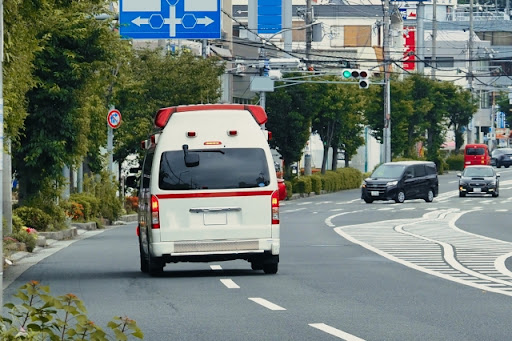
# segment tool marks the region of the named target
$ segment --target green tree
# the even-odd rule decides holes
[[[447,111],[449,123],[449,127],[453,130],[455,138],[455,151],[458,152],[464,144],[464,129],[470,122],[473,116],[478,111],[478,106],[477,99],[473,97],[470,91],[461,87],[453,85],[452,83],[448,83],[444,90],[446,98],[450,99],[447,104]]]
[[[216,58],[200,58],[184,50],[174,54],[165,54],[159,49],[143,49],[134,51],[131,60],[120,67],[118,83],[114,88],[114,100],[123,117],[123,123],[115,132],[115,143],[114,160],[122,163],[129,154],[140,152],[140,143],[147,138],[153,126],[153,119],[158,109],[165,107],[190,104],[205,103],[214,103],[219,100],[221,93],[220,75],[224,72],[224,65]]]
[[[338,148],[344,148],[346,161],[347,165],[349,159],[354,155],[358,147],[364,143],[364,141],[361,136],[363,128],[364,119],[361,113],[364,107],[365,98],[362,93],[366,90],[359,89],[357,85],[334,83],[329,84],[315,84],[315,114],[312,127],[314,131],[320,135],[324,147],[321,173],[325,174],[327,167],[328,154],[330,147],[333,150],[332,169],[337,169],[337,158]],[[325,80],[335,82],[340,81],[339,77],[326,77]]]
[[[285,177],[289,178],[291,175],[290,165],[300,159],[304,148],[310,136],[310,127],[313,109],[313,104],[312,97],[316,96],[311,84],[301,84],[283,88],[278,88],[273,92],[267,94],[266,103],[266,109],[268,116],[267,129],[272,132],[272,138],[270,141],[270,146],[278,151],[283,159],[284,163]]]
[[[101,135],[95,135],[91,123],[99,116],[105,117],[105,103],[103,99],[109,84],[109,76],[117,64],[117,52],[123,44],[108,22],[95,20],[95,15],[105,12],[105,1],[48,1],[44,7],[38,9],[36,22],[23,21],[29,27],[35,27],[35,36],[40,47],[35,51],[32,70],[36,85],[27,92],[27,110],[29,114],[24,121],[24,132],[13,148],[13,164],[20,179],[20,201],[35,196],[51,182],[59,188],[63,181],[61,174],[63,165],[76,165],[91,148],[90,141],[101,140]]]

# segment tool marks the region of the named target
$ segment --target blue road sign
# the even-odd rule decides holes
[[[274,0],[258,0],[258,23],[257,30],[258,34],[274,34],[282,30],[282,2]]]
[[[221,35],[221,0],[120,0],[120,33],[122,38],[131,39],[220,39]]]

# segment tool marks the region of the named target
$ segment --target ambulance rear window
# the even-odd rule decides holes
[[[159,188],[163,190],[186,190],[209,189],[225,189],[248,188],[264,187],[269,185],[270,181],[269,170],[264,150],[259,148],[223,148],[221,149],[187,150],[190,153],[196,153],[199,157],[199,165],[192,167],[188,167],[185,163],[183,150],[175,151],[169,151],[162,153],[160,162],[159,183]]]

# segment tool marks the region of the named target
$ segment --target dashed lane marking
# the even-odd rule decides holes
[[[327,333],[331,335],[347,341],[363,341],[365,340],[343,331],[330,326],[323,323],[314,323],[312,324],[308,324],[312,327]]]
[[[233,280],[229,279],[220,279],[220,280],[227,288],[232,289],[238,289],[240,288]]]
[[[286,310],[286,309],[271,302],[265,299],[261,298],[250,298],[248,299],[270,310],[277,311],[282,311]]]

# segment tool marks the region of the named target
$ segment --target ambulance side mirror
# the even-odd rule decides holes
[[[125,182],[125,186],[131,188],[137,188],[138,186],[138,181],[137,176],[133,175],[129,176],[127,176]]]

